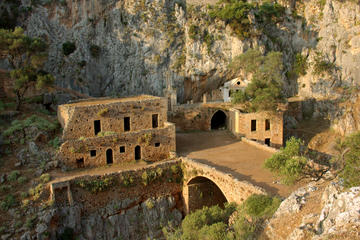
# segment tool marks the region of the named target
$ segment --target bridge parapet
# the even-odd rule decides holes
[[[233,202],[240,204],[253,194],[268,194],[263,188],[254,185],[247,181],[241,181],[232,175],[224,172],[213,167],[185,157],[180,160],[182,160],[184,175],[183,196],[186,212],[190,212],[200,207],[202,201],[205,205],[210,201],[214,201],[217,195],[211,192],[217,187],[221,191],[227,202]],[[208,200],[204,198],[203,193],[199,194],[195,194],[191,192],[201,189],[204,190],[204,181],[197,181],[194,179],[201,179],[209,179],[213,184],[208,186],[205,191],[209,192]],[[195,188],[190,187],[194,184],[196,184]]]

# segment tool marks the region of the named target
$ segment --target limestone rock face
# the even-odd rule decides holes
[[[165,196],[156,198],[150,198],[139,204],[133,206],[132,204],[140,199],[132,199],[114,200],[104,208],[100,208],[88,215],[83,215],[85,209],[82,209],[81,204],[68,207],[55,208],[38,213],[39,222],[37,223],[36,230],[37,234],[41,236],[43,232],[48,231],[52,236],[61,235],[66,228],[71,228],[78,239],[157,239],[162,236],[162,227],[167,226],[170,221],[173,226],[177,226],[181,223],[182,217],[182,213],[175,208],[175,199],[171,196]],[[51,224],[55,219],[62,219],[57,224],[55,232],[51,232]]]

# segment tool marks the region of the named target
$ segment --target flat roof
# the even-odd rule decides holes
[[[148,95],[138,95],[140,96],[135,96],[119,98],[95,98],[76,100],[67,104],[63,104],[63,106],[88,106],[102,104],[120,103],[129,102],[139,101],[150,100],[157,100],[161,99],[160,97]]]

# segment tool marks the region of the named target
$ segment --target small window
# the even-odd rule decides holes
[[[120,153],[124,153],[125,151],[125,146],[120,146]]]
[[[100,131],[101,133],[101,125],[100,120],[95,120],[94,123],[94,132],[96,136]]]
[[[240,81],[239,82],[238,80],[237,85],[240,85]]]
[[[90,150],[90,155],[91,157],[95,157],[96,155],[96,150]]]
[[[265,122],[265,130],[270,130],[270,119],[266,119]]]
[[[256,120],[251,120],[251,131],[256,131]]]
[[[265,140],[265,144],[269,146],[271,145],[270,138],[266,138]]]
[[[124,131],[130,131],[130,117],[125,117],[124,120]]]
[[[76,159],[77,168],[84,168],[84,158],[78,158],[80,159]]]
[[[152,127],[154,128],[158,128],[158,114],[153,114],[152,117]]]
[[[155,147],[160,147],[160,143],[158,141],[156,144],[155,142]]]

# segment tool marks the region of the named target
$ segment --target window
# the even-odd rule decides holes
[[[94,123],[94,132],[96,136],[100,131],[101,133],[101,125],[100,120],[95,120]]]
[[[265,144],[269,146],[271,145],[270,138],[266,138],[265,140]]]
[[[158,128],[158,114],[153,114],[152,117],[152,127],[154,128]]]
[[[238,80],[237,85],[240,85],[240,81],[239,82]]]
[[[125,146],[120,146],[120,153],[124,153],[125,151]]]
[[[271,120],[267,119],[265,121],[265,128],[266,132],[268,130],[270,130],[270,121]]]
[[[130,131],[130,117],[125,117],[124,120],[124,131]]]
[[[155,142],[155,147],[160,147],[160,143],[158,141],[156,144]]]
[[[251,131],[256,131],[256,120],[251,120]]]
[[[95,157],[96,155],[96,150],[90,150],[90,155],[91,157]]]

